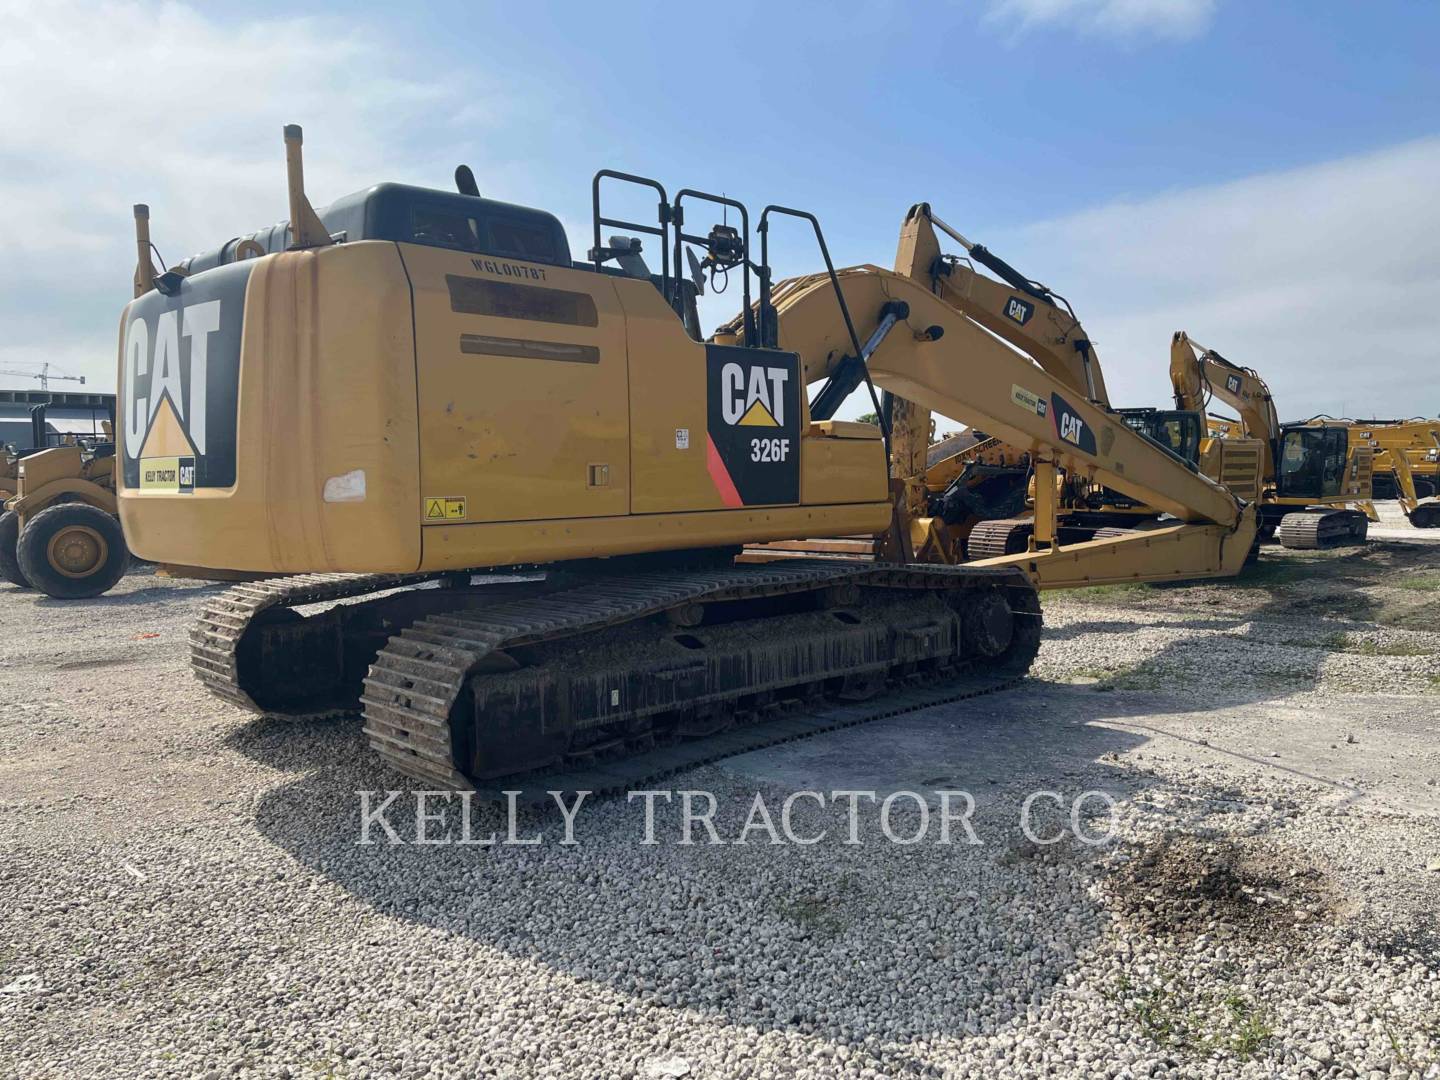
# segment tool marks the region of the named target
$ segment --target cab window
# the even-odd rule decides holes
[[[1279,465],[1278,487],[1282,496],[1319,498],[1341,494],[1346,461],[1347,443],[1346,433],[1342,429],[1302,428],[1288,430],[1282,435]]]
[[[530,221],[517,216],[496,214],[478,218],[444,208],[417,206],[412,210],[411,221],[412,240],[417,243],[518,260],[556,264],[563,262],[562,253],[557,250],[554,231],[545,220]]]

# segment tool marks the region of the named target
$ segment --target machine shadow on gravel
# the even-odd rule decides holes
[[[1335,627],[1380,617],[1381,603],[1361,589],[1396,569],[1364,564],[1329,566],[1323,581],[1282,569],[1257,574],[1258,607],[1230,603],[1164,615],[1160,624],[1204,632],[1177,640],[1105,684],[1077,685],[1030,679],[1019,689],[789,743],[655,783],[657,789],[712,788],[720,795],[719,832],[733,840],[757,790],[775,807],[790,791],[844,787],[959,788],[975,794],[981,847],[822,842],[815,846],[681,847],[662,830],[659,846],[642,846],[643,807],[615,798],[592,800],[577,818],[577,847],[561,847],[559,813],[522,813],[518,835],[545,832],[538,846],[358,846],[359,790],[410,789],[410,784],[370,755],[356,718],[314,724],[253,719],[228,739],[233,750],[291,775],[260,798],[254,819],[258,832],[383,917],[402,919],[515,955],[647,1006],[692,1009],[762,1029],[812,1031],[842,1042],[958,1036],[1003,1024],[1054,991],[1110,917],[1086,891],[1088,850],[1071,843],[1071,874],[1022,839],[1015,812],[1027,792],[1102,789],[1123,801],[1165,781],[1117,760],[1151,738],[1127,720],[1272,699],[1314,687],[1328,654],[1345,646]],[[1132,628],[1111,609],[1098,619],[1049,631],[1049,640]],[[1209,680],[1205,702],[1171,691],[1183,671]],[[506,830],[502,815],[489,810],[475,833]],[[1056,889],[1066,916],[1056,920]],[[414,838],[402,812],[401,834]]]
[[[1152,713],[1259,703],[1317,688],[1327,658],[1354,648],[1346,633],[1383,628],[1440,629],[1440,605],[1422,599],[1418,605],[1365,591],[1401,580],[1396,571],[1427,569],[1435,560],[1405,544],[1387,547],[1410,548],[1398,556],[1382,550],[1381,555],[1399,559],[1401,567],[1372,565],[1376,552],[1348,554],[1321,566],[1265,564],[1241,577],[1235,597],[1259,597],[1256,605],[1195,606],[1193,616],[1174,609],[1186,599],[1183,585],[1167,589],[1172,606],[1158,616],[1141,601],[1134,621],[1116,618],[1114,606],[1096,617],[1045,630],[1045,641],[1054,643],[1143,630],[1178,631],[1177,639],[1136,665],[1097,673],[1100,691],[1154,691],[1158,696],[1145,702],[1144,711]],[[1166,693],[1173,686],[1195,684],[1207,687],[1204,704]]]
[[[1047,640],[1060,641],[1082,638],[1099,633],[1119,633],[1146,628],[1209,631],[1202,636],[1183,636],[1139,663],[1113,672],[1100,679],[1099,690],[1164,692],[1177,684],[1177,675],[1197,676],[1206,681],[1207,696],[1202,706],[1188,696],[1172,695],[1174,708],[1165,708],[1162,701],[1148,701],[1144,711],[1193,711],[1198,707],[1220,707],[1264,702],[1316,687],[1327,656],[1346,650],[1342,630],[1336,625],[1316,625],[1321,619],[1342,619],[1348,622],[1372,622],[1380,607],[1374,600],[1359,593],[1349,593],[1337,605],[1332,599],[1308,604],[1294,597],[1276,598],[1251,611],[1189,619],[1120,621],[1110,618],[1078,622],[1047,632]],[[1296,625],[1307,617],[1315,621],[1309,626]]]
[[[92,607],[97,608],[140,606],[153,607],[157,602],[174,601],[187,601],[194,596],[210,591],[220,591],[227,586],[215,585],[196,588],[178,588],[171,586],[146,586],[130,592],[106,594],[89,598],[55,598],[43,595],[36,596],[35,603],[37,607],[76,608]]]
[[[576,818],[576,847],[560,846],[561,820],[553,807],[521,814],[518,835],[546,834],[542,845],[481,847],[358,845],[359,790],[407,789],[396,830],[413,841],[411,783],[370,755],[355,719],[306,724],[254,719],[230,735],[231,748],[294,777],[267,792],[254,809],[260,834],[379,913],[465,937],[656,1007],[694,1009],[758,1028],[817,1032],[839,1041],[960,1036],[1005,1023],[1051,993],[1104,925],[1103,914],[1085,892],[1084,872],[1060,875],[1018,828],[1018,806],[1032,787],[1077,793],[1100,786],[1127,798],[1152,780],[1099,762],[1146,742],[1145,736],[1088,723],[1113,711],[1103,697],[1085,689],[1030,681],[1024,688],[852,728],[746,755],[747,769],[773,754],[780,758],[770,775],[729,768],[728,762],[657,781],[655,789],[712,789],[720,800],[717,829],[729,841],[737,835],[758,790],[776,815],[809,749],[828,743],[865,764],[884,759],[892,746],[929,744],[927,760],[896,772],[904,787],[915,778],[972,792],[978,805],[973,823],[984,844],[893,846],[870,827],[861,846],[844,845],[845,825],[799,802],[794,831],[808,836],[829,822],[830,838],[816,846],[768,846],[760,836],[744,847],[679,846],[678,822],[657,813],[658,846],[645,846],[643,803],[593,797]],[[506,829],[503,812],[476,816],[476,836]],[[1068,841],[1069,860],[1089,860],[1092,850]],[[999,955],[1028,957],[1024,965],[997,961]]]

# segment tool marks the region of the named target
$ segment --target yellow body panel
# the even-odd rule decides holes
[[[551,266],[522,266],[539,277],[519,279],[496,271],[521,264],[473,258],[464,252],[411,244],[399,245],[414,292],[421,462],[420,497],[463,498],[468,521],[494,522],[624,515],[629,500],[628,401],[625,318],[611,277]],[[425,519],[426,527],[446,527],[448,519]],[[590,483],[592,465],[597,471],[597,484]],[[499,309],[509,314],[500,316],[483,313]]]
[[[632,279],[615,279],[626,315],[629,339],[632,494],[630,507],[635,514],[720,510],[725,506],[707,471],[707,404],[705,347],[691,339],[657,290],[648,282]]]
[[[396,244],[371,242],[284,253],[257,260],[246,291],[237,408],[237,458],[235,483],[227,489],[203,488],[181,495],[120,487],[120,515],[133,552],[152,561],[241,570],[288,572],[335,570],[414,571],[420,564],[418,456],[414,347],[409,289]],[[364,475],[364,499],[335,497],[342,477]],[[127,400],[122,372],[121,415],[135,404]]]
[[[182,492],[121,488],[121,516],[134,551],[156,562],[254,572],[404,572],[541,562],[832,533],[876,532],[890,521],[882,445],[873,429],[812,429],[802,414],[798,447],[801,507],[728,506],[707,468],[707,348],[691,339],[650,282],[568,268],[480,258],[436,247],[363,240],[256,259],[244,295],[233,485]],[[175,460],[169,398],[153,407],[139,459]],[[121,416],[131,417],[139,403],[126,399],[122,324]]]
[[[812,425],[804,440],[801,477],[802,498],[807,505],[886,501],[888,497],[885,467],[884,445],[878,430],[868,425],[844,424],[836,435],[825,434],[819,425]],[[888,525],[888,509],[879,526],[866,531],[878,531]],[[862,427],[868,430],[855,435],[845,433]]]
[[[1261,496],[1263,463],[1265,452],[1263,441],[1236,436],[1227,438],[1207,437],[1201,440],[1199,468],[1203,474],[1222,485],[1247,502],[1258,502]]]
[[[858,503],[838,506],[790,507],[574,519],[554,521],[456,525],[424,530],[424,570],[437,570],[541,561],[546,562],[692,548],[736,546],[746,543],[838,533],[875,533],[890,523],[889,504]]]

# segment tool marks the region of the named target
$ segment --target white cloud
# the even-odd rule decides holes
[[[1097,346],[1116,405],[1163,405],[1171,398],[1167,372],[1169,336],[1178,329],[1267,378],[1284,420],[1322,413],[1379,416],[1440,415],[1440,383],[1434,377],[1440,357],[1440,201],[1440,138],[1428,138],[1360,156],[1109,205],[993,238],[996,252],[1069,297]]]
[[[428,70],[422,80],[401,74],[390,47],[342,19],[276,18],[232,22],[176,3],[0,2],[0,194],[0,248],[7,256],[0,264],[0,368],[50,359],[106,388],[113,384],[115,325],[129,294],[134,258],[131,203],[150,203],[154,239],[170,262],[287,216],[281,126],[288,121],[305,124],[307,184],[317,204],[381,179],[443,181],[454,162],[416,157],[417,147],[453,144],[458,116],[470,137],[493,107],[482,92],[449,84]],[[24,382],[0,376],[0,386]]]
[[[1085,33],[1129,39],[1145,36],[1179,40],[1195,38],[1208,28],[1215,10],[1215,0],[993,0],[988,16],[992,21],[1012,27],[1020,33],[1035,27],[1049,24],[1071,27]]]

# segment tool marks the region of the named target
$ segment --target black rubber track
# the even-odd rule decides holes
[[[1014,518],[1010,519],[993,519],[981,522],[974,526],[966,540],[966,555],[969,560],[977,560],[1021,553],[1028,549],[1028,541],[1034,530],[1034,521],[1030,518]]]
[[[927,590],[994,585],[1004,587],[1020,620],[1012,650],[996,662],[978,661],[891,682],[882,698],[862,703],[807,702],[789,713],[681,742],[643,747],[628,756],[509,777],[479,791],[484,797],[518,789],[526,801],[548,798],[548,790],[611,791],[731,755],[819,732],[1003,689],[1024,677],[1038,648],[1041,618],[1038,597],[1023,572],[1013,568],[894,566],[827,560],[786,560],[780,563],[691,571],[660,571],[595,578],[563,591],[425,618],[391,638],[371,665],[362,700],[365,732],[379,755],[410,778],[431,786],[464,790],[475,787],[453,764],[449,713],[468,678],[488,653],[618,625],[693,603],[768,596],[848,585]],[[386,575],[318,574],[237,585],[209,603],[191,634],[192,669],[214,694],[250,711],[265,712],[242,688],[236,649],[248,626],[263,611],[351,598],[439,578],[444,574]],[[332,709],[310,715],[327,716],[350,711]]]
[[[1368,521],[1364,514],[1358,511],[1339,509],[1335,510],[1302,511],[1286,514],[1281,520],[1275,535],[1283,547],[1294,549],[1324,549],[1365,543],[1368,535]]]

